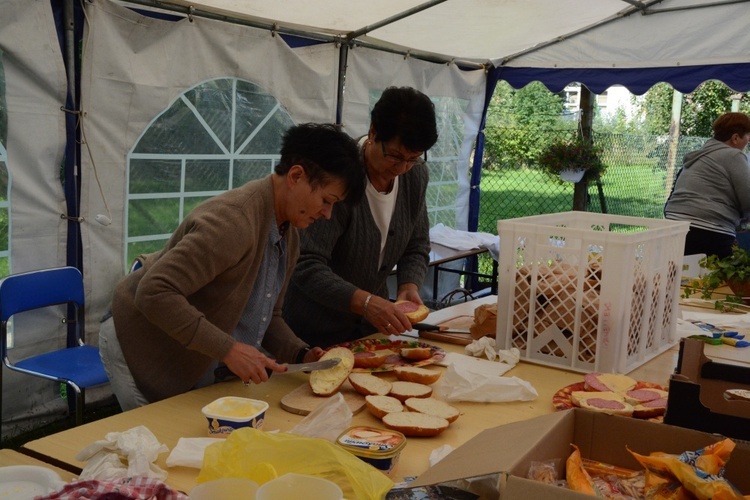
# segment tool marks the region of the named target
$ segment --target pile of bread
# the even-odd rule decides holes
[[[578,407],[611,414],[647,419],[663,416],[666,410],[668,394],[665,390],[653,388],[637,388],[638,382],[627,375],[604,373],[591,373],[584,376],[584,391],[573,391],[570,396],[573,404]]]
[[[397,366],[392,369],[397,381],[389,381],[382,377],[367,373],[353,373],[355,358],[351,351],[344,347],[337,347],[328,351],[321,359],[340,358],[341,362],[334,368],[312,372],[310,379],[311,388],[316,395],[327,396],[334,395],[347,380],[357,392],[365,396],[366,406],[374,417],[381,419],[386,428],[398,431],[409,437],[426,437],[438,435],[448,428],[449,424],[458,418],[459,412],[456,408],[438,399],[431,397],[433,390],[431,386],[439,379],[442,373],[437,370],[411,366]]]

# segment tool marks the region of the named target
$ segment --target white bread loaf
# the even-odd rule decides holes
[[[385,396],[390,392],[392,384],[390,382],[368,373],[351,373],[349,376],[349,382],[357,392],[363,395],[378,395]]]
[[[445,419],[450,423],[454,422],[459,417],[460,413],[458,409],[440,400],[431,397],[429,398],[410,398],[405,401],[405,406],[409,411],[423,413],[440,417]]]
[[[377,418],[382,419],[386,415],[390,413],[395,413],[402,412],[404,408],[402,404],[398,399],[389,396],[369,395],[365,397],[366,406],[372,415]]]
[[[313,393],[319,396],[330,396],[337,392],[350,375],[354,365],[354,356],[350,349],[343,347],[338,347],[328,350],[319,360],[325,360],[333,358],[341,358],[340,363],[333,367],[328,369],[312,371],[309,381]]]
[[[412,382],[400,381],[392,382],[392,387],[389,395],[403,402],[412,397],[425,398],[431,396],[432,392],[432,388],[426,385]]]
[[[402,348],[400,351],[400,355],[406,359],[415,360],[422,360],[429,359],[432,355],[432,350],[428,347],[411,347],[409,348]]]
[[[415,437],[427,437],[434,436],[439,434],[449,427],[449,423],[446,419],[432,415],[416,412],[399,412],[386,414],[383,418],[383,423],[387,428],[401,432],[406,436]]]
[[[584,376],[585,390],[590,391],[595,391],[599,392],[608,391],[623,393],[631,390],[636,386],[637,381],[626,375],[609,373],[589,373]]]
[[[412,366],[399,366],[394,368],[394,372],[398,380],[410,382],[414,382],[427,385],[435,383],[442,375],[442,371],[433,370]]]

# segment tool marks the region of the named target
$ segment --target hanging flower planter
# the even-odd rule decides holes
[[[602,150],[590,142],[577,139],[558,139],[546,146],[537,157],[537,165],[540,170],[555,178],[569,182],[578,183],[588,174],[589,178],[595,178],[606,171],[606,166],[601,160],[600,156]]]
[[[585,169],[564,169],[560,171],[560,177],[563,181],[576,183],[582,180],[583,176],[585,175],[586,171]]]

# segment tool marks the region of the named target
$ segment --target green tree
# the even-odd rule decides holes
[[[575,131],[576,123],[567,122],[563,119],[564,103],[562,96],[550,92],[544,85],[538,82],[534,82],[517,91],[505,82],[499,82],[489,105],[485,133],[485,168],[517,168],[531,165],[548,142],[550,130]]]
[[[736,93],[720,81],[711,81],[703,82],[694,92],[684,95],[680,128],[683,136],[708,137],[712,135],[711,125],[718,116],[731,110],[732,97]],[[646,94],[640,110],[645,120],[646,127],[649,133],[660,135],[668,134],[671,121],[673,88],[667,83],[659,83],[650,89]],[[746,113],[750,112],[750,99],[747,94],[742,94],[739,110]]]

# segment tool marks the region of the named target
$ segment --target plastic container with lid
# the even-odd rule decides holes
[[[354,426],[343,432],[336,440],[336,444],[388,475],[396,467],[401,452],[406,444],[406,437],[398,431],[362,426]]]
[[[208,434],[212,437],[225,437],[234,430],[246,427],[250,427],[261,430],[269,406],[267,402],[253,399],[229,396],[220,398],[205,406],[202,411],[208,422]]]

